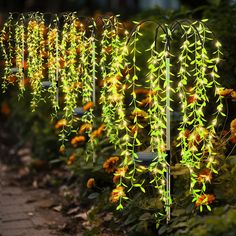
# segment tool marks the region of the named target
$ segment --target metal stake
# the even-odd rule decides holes
[[[24,64],[25,66],[24,59],[25,61],[24,53],[25,49],[24,36],[25,31],[23,31],[22,40],[22,86],[24,86],[25,82],[24,84],[24,80],[25,74],[24,76],[25,70]],[[24,27],[24,24],[23,25]]]
[[[171,192],[170,168],[170,164],[171,150],[170,152],[171,147],[170,128],[170,59],[167,55],[166,58],[166,118],[167,122],[166,131],[166,138],[167,152],[168,158],[166,170],[166,190],[167,194],[166,205],[166,215],[167,223],[169,223],[171,216],[170,206],[171,202],[170,197],[171,197],[170,190]]]
[[[59,70],[58,66],[59,62],[58,57],[58,33],[57,31],[56,42],[56,102],[59,107]]]
[[[96,51],[95,45],[96,47],[95,43],[95,39],[93,35],[92,50],[92,60],[93,66],[92,70],[93,84],[93,100],[94,108],[95,110],[96,100],[96,76],[95,78],[96,74],[96,53],[95,49]],[[94,150],[93,152],[93,163],[95,163],[96,159],[96,155]]]

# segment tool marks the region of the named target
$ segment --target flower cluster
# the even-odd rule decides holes
[[[83,133],[92,129],[92,124],[88,123],[85,123],[81,125],[79,130],[79,134],[83,134]]]
[[[201,182],[211,182],[212,178],[212,174],[211,170],[206,168],[207,169],[203,169],[198,175],[198,181]]]
[[[128,167],[121,167],[119,168],[115,171],[113,179],[113,183],[118,184],[121,178],[124,178],[126,173],[128,169]]]
[[[115,188],[115,190],[114,188],[112,192],[109,200],[113,203],[115,203],[119,201],[121,199],[119,198],[124,198],[126,195],[124,191],[124,187],[120,186],[118,187]]]
[[[67,162],[67,165],[72,165],[74,163],[75,159],[75,155],[74,154],[70,155],[70,156]]]
[[[62,119],[58,121],[55,125],[56,130],[57,129],[60,129],[64,127],[64,125],[65,127],[67,123],[66,119]]]
[[[86,140],[85,136],[81,136],[83,135],[79,136],[76,136],[71,139],[71,142],[72,146],[76,147],[79,143],[84,143]]]
[[[113,173],[117,168],[117,166],[119,161],[119,157],[115,156],[113,157],[111,157],[106,160],[103,164],[103,166],[104,170],[108,173]]]
[[[230,138],[230,142],[236,144],[236,119],[235,119],[231,121],[230,128],[231,135]]]
[[[89,189],[94,187],[95,185],[95,179],[94,178],[90,178],[90,180],[89,178],[86,185],[88,189],[89,187]]]
[[[92,139],[100,137],[104,132],[105,130],[105,126],[103,123],[99,128],[95,130],[91,133],[91,137]]]
[[[222,96],[223,97],[228,97],[234,99],[236,99],[236,91],[232,89],[220,88],[222,89],[218,89],[218,95]]]
[[[204,195],[200,195],[196,201],[195,203],[196,207],[203,206],[201,205],[206,205],[210,204],[215,201],[215,196],[211,194],[202,194]]]

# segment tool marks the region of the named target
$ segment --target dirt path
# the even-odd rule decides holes
[[[14,172],[9,171],[8,167],[3,165],[0,162],[0,236],[49,236],[54,235],[67,236],[68,234],[63,233],[59,230],[67,220],[60,213],[54,210],[52,206],[56,204],[55,200],[53,196],[49,191],[41,189],[36,189],[28,187],[21,186],[21,183],[17,180]]]

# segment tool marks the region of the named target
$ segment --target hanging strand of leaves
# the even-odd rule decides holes
[[[106,126],[106,131],[111,143],[113,143],[117,149],[121,142],[119,132],[121,121],[123,123],[125,115],[123,102],[125,86],[122,86],[121,80],[122,76],[121,70],[125,69],[124,68],[124,60],[126,48],[125,45],[126,40],[119,35],[121,25],[116,16],[105,20],[104,27],[102,43],[102,48],[101,50],[104,54],[101,59],[100,63],[102,67],[103,86],[101,94],[100,101],[103,104],[102,109],[102,119]],[[110,31],[108,32],[109,27]]]
[[[179,137],[181,149],[181,154],[182,158],[181,163],[185,165],[189,168],[191,181],[190,190],[193,195],[193,201],[197,202],[201,196],[205,195],[206,187],[206,182],[199,183],[199,179],[196,171],[203,167],[203,163],[206,159],[208,163],[206,166],[211,171],[217,173],[213,166],[215,153],[213,151],[213,140],[215,136],[215,126],[217,123],[217,117],[221,112],[223,105],[219,99],[216,100],[219,104],[212,123],[207,128],[207,120],[210,117],[205,117],[204,109],[207,109],[207,105],[209,102],[209,92],[217,83],[210,76],[209,70],[215,66],[211,64],[217,60],[213,59],[210,59],[208,55],[207,47],[211,40],[212,33],[208,30],[202,22],[194,22],[190,24],[188,22],[181,25],[181,26],[184,31],[184,37],[185,39],[181,47],[181,51],[179,59],[180,68],[178,74],[180,79],[177,90],[179,93],[180,101],[182,104],[181,110],[183,115],[183,120],[180,124],[179,131]],[[191,86],[191,88],[187,90],[187,86]],[[190,42],[193,37],[194,43]],[[200,205],[200,210],[202,210],[202,205]],[[210,210],[210,205],[206,207]]]
[[[114,129],[116,137],[117,135],[118,140],[116,140],[115,145],[120,151],[120,155],[122,159],[120,166],[117,170],[115,174],[116,184],[116,189],[112,191],[116,191],[120,192],[119,203],[117,207],[118,210],[123,208],[123,200],[127,201],[128,199],[124,191],[125,188],[127,188],[126,182],[129,178],[127,173],[128,167],[130,160],[130,153],[131,148],[130,139],[130,135],[129,122],[126,116],[127,111],[124,103],[125,95],[128,84],[129,73],[128,70],[129,66],[128,61],[128,56],[129,52],[128,49],[127,44],[129,33],[125,28],[122,32],[121,24],[115,19],[116,33],[115,46],[113,50],[115,51],[115,55],[117,59],[116,64],[116,68],[112,68],[117,79],[115,86],[116,86],[117,92],[120,99],[117,100],[115,106],[115,122],[116,130]],[[123,86],[120,80],[123,79],[122,76],[126,77]],[[120,36],[119,31],[123,33]]]
[[[29,22],[27,28],[27,42],[28,56],[27,61],[28,67],[27,74],[30,80],[30,83],[32,91],[31,93],[32,95],[31,105],[33,112],[37,106],[39,102],[39,101],[43,99],[41,95],[42,91],[42,84],[41,84],[44,77],[43,72],[43,60],[42,55],[44,51],[45,43],[44,37],[45,29],[45,25],[43,17],[43,15],[39,13],[33,13],[33,14],[29,16]]]
[[[16,65],[17,71],[16,75],[21,93],[23,93],[24,89],[25,89],[24,84],[24,76],[25,78],[24,72],[26,68],[25,57],[25,18],[23,14],[21,14],[17,22],[16,21],[15,36],[15,49]]]
[[[106,130],[108,134],[108,136],[113,127],[112,122],[113,113],[112,108],[112,104],[110,104],[108,100],[109,88],[109,83],[108,76],[110,68],[109,59],[110,61],[110,55],[112,51],[112,45],[111,40],[112,36],[111,34],[111,30],[113,26],[112,20],[112,16],[108,18],[104,18],[103,21],[103,25],[102,38],[100,43],[101,45],[101,55],[100,59],[99,64],[101,71],[101,77],[102,85],[100,93],[100,104],[102,104],[102,119],[106,126]],[[110,136],[109,138],[111,142],[113,142],[113,138],[112,140]]]
[[[89,129],[85,131],[89,137],[89,142],[86,148],[86,161],[92,158],[95,163],[95,147],[97,140],[92,134],[92,128],[94,125],[94,109],[96,101],[95,93],[96,87],[96,69],[97,65],[96,58],[97,53],[96,50],[96,43],[95,32],[96,24],[94,19],[89,19],[92,21],[88,25],[88,36],[85,32],[83,35],[83,44],[81,52],[81,63],[83,72],[81,77],[82,85],[82,102],[85,113],[82,117],[82,121],[87,124],[89,124]]]
[[[166,171],[169,164],[167,160],[167,119],[166,115],[168,109],[172,111],[167,102],[167,100],[171,101],[170,96],[166,97],[171,93],[166,93],[167,90],[174,92],[174,91],[171,87],[172,80],[167,81],[167,66],[171,66],[167,62],[166,58],[171,57],[168,47],[169,42],[168,41],[171,36],[171,33],[167,26],[161,26],[163,33],[159,36],[160,38],[160,44],[157,49],[157,41],[153,42],[149,50],[150,50],[151,55],[148,61],[148,69],[149,67],[148,80],[150,84],[151,98],[152,102],[153,101],[148,110],[149,115],[150,133],[150,137],[151,151],[156,153],[156,156],[150,165],[148,170],[152,173],[153,179],[149,182],[154,184],[155,188],[157,188],[159,192],[161,200],[166,204],[170,204],[172,199],[168,199],[168,193],[166,187]],[[158,34],[158,29],[160,26],[158,26],[157,32]]]
[[[131,90],[132,102],[128,105],[132,105],[133,110],[130,115],[132,120],[132,126],[137,128],[129,128],[129,121],[121,117],[124,120],[122,125],[125,126],[124,130],[125,134],[122,139],[121,149],[121,153],[122,161],[121,168],[118,172],[119,174],[119,181],[117,184],[117,188],[113,191],[120,191],[119,203],[117,209],[123,209],[123,200],[129,200],[125,193],[125,188],[128,188],[128,192],[132,190],[133,187],[141,189],[141,191],[145,192],[143,185],[145,181],[139,182],[135,175],[137,171],[140,171],[136,162],[138,158],[136,151],[137,151],[137,147],[141,145],[141,142],[138,138],[138,128],[144,128],[139,121],[140,115],[145,117],[146,120],[146,113],[138,108],[136,98],[135,89],[137,85],[138,77],[137,72],[141,70],[136,63],[137,53],[140,53],[137,48],[137,43],[142,35],[143,34],[139,31],[141,27],[137,24],[129,37],[127,42],[130,49],[129,52],[125,46],[123,52],[125,56],[131,55],[131,63],[128,62],[126,58],[125,63],[126,68],[122,68],[132,70],[132,74],[127,73],[126,78],[126,86]],[[127,180],[130,184],[130,187],[127,186]],[[127,169],[129,165],[129,170]]]
[[[60,135],[60,141],[66,141],[66,137],[65,134],[71,132],[74,116],[73,118],[74,110],[77,106],[79,90],[80,79],[78,73],[78,55],[77,49],[78,51],[78,45],[81,45],[81,41],[80,30],[78,30],[78,22],[75,14],[65,14],[64,17],[64,23],[62,31],[62,35],[60,51],[61,53],[60,66],[60,70],[61,82],[60,87],[64,95],[64,106],[63,110],[64,112],[63,116],[67,123],[63,128]]]
[[[59,108],[59,103],[58,98],[59,94],[58,93],[59,79],[60,59],[60,50],[59,33],[58,24],[59,18],[58,20],[57,14],[53,20],[53,21],[49,27],[49,30],[47,35],[48,45],[48,56],[47,60],[48,72],[48,79],[50,83],[50,86],[48,90],[50,95],[49,94],[50,98],[53,107],[54,109],[56,113]]]
[[[13,16],[10,12],[10,14],[7,20],[4,24],[3,28],[1,32],[0,40],[0,44],[4,61],[4,72],[2,78],[3,80],[1,85],[4,92],[5,92],[9,83],[14,83],[14,76],[12,73],[13,64],[14,50],[14,42],[13,37],[14,32],[13,27]]]

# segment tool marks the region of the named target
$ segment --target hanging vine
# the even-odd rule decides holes
[[[86,148],[86,160],[91,159],[91,157],[95,163],[95,147],[97,140],[92,134],[92,127],[94,127],[94,110],[96,103],[96,69],[97,65],[96,58],[97,53],[96,50],[96,41],[95,34],[96,24],[93,18],[89,20],[92,22],[88,22],[88,36],[84,32],[83,36],[83,44],[81,48],[81,64],[83,73],[81,78],[82,84],[82,100],[83,108],[85,113],[82,117],[82,121],[87,124],[91,127],[85,131],[89,137],[89,142]]]
[[[81,45],[81,32],[78,28],[78,22],[75,14],[65,14],[64,17],[64,23],[62,31],[62,35],[60,51],[61,53],[60,63],[61,67],[60,70],[61,82],[60,87],[64,95],[64,115],[63,113],[64,118],[67,122],[66,126],[62,130],[60,136],[60,141],[66,141],[66,133],[70,133],[72,128],[73,120],[74,109],[78,106],[77,101],[78,103],[78,94],[80,93],[79,88],[80,88],[79,84],[81,83],[80,76],[81,71],[78,72],[78,68],[80,71],[80,66],[78,66],[78,54],[77,49],[79,45]]]
[[[170,201],[171,204],[171,199],[167,199],[168,195],[166,188],[166,171],[169,164],[167,158],[167,123],[166,110],[168,109],[173,110],[169,107],[167,107],[167,99],[171,101],[171,97],[167,97],[166,91],[168,90],[174,92],[173,88],[171,86],[171,81],[170,79],[167,85],[167,77],[166,72],[167,68],[167,64],[166,58],[169,58],[171,56],[168,48],[168,41],[171,36],[170,30],[165,25],[165,29],[161,26],[163,31],[160,37],[160,41],[161,45],[156,49],[157,43],[158,42],[154,41],[149,50],[150,50],[151,55],[148,61],[148,65],[149,71],[148,76],[148,80],[150,84],[150,90],[153,91],[151,96],[151,100],[153,101],[148,110],[149,115],[150,133],[151,140],[150,141],[151,147],[151,151],[156,153],[156,156],[153,160],[149,167],[149,171],[153,174],[153,179],[149,182],[154,184],[155,188],[157,188],[159,192],[161,200],[166,204]],[[159,26],[157,29],[158,34],[158,30]]]
[[[4,62],[4,72],[2,77],[3,81],[1,86],[2,86],[3,91],[6,91],[8,84],[14,82],[14,79],[12,79],[12,76],[14,76],[12,73],[13,64],[14,50],[14,42],[13,38],[14,33],[13,26],[13,16],[10,12],[10,14],[7,20],[4,24],[3,28],[1,31],[0,44],[3,56]]]
[[[124,68],[125,62],[125,54],[127,53],[127,49],[125,45],[126,42],[125,37],[123,39],[119,34],[121,24],[115,16],[114,18],[104,19],[104,29],[101,42],[102,50],[101,48],[102,56],[100,62],[103,81],[103,85],[101,93],[100,101],[102,105],[102,119],[106,126],[106,130],[108,137],[109,135],[110,142],[114,144],[116,148],[120,148],[121,141],[119,137],[119,129],[124,129],[124,125],[120,124],[124,122],[125,114],[123,101],[125,88],[120,81],[122,76],[121,72]],[[127,36],[127,31],[125,35]]]
[[[179,59],[180,68],[178,74],[180,79],[177,90],[179,94],[182,110],[183,120],[180,124],[179,131],[179,137],[181,149],[181,154],[182,158],[181,162],[189,168],[191,177],[190,190],[193,197],[193,201],[198,202],[198,199],[206,195],[206,181],[199,182],[199,178],[197,174],[198,170],[204,166],[209,168],[210,172],[217,173],[217,172],[213,164],[215,164],[214,157],[218,154],[213,152],[213,141],[216,135],[215,128],[217,124],[217,118],[219,114],[223,114],[222,111],[223,105],[220,98],[217,98],[217,111],[213,114],[214,116],[213,120],[210,125],[207,125],[207,118],[204,112],[207,108],[209,102],[208,93],[212,88],[219,85],[214,78],[218,77],[217,71],[217,67],[215,62],[219,63],[219,54],[215,60],[215,58],[211,59],[205,45],[212,41],[212,32],[207,28],[203,22],[194,22],[191,24],[186,23],[180,25],[184,31],[184,37],[185,39],[181,47],[181,51]],[[210,206],[203,202],[200,206],[200,211],[205,204],[210,211]],[[190,43],[192,37],[195,43]],[[187,86],[193,86],[187,90]],[[195,78],[192,82],[190,78]],[[210,71],[212,67],[214,71]]]
[[[58,89],[59,83],[59,79],[60,59],[60,47],[59,34],[58,23],[59,19],[57,15],[53,20],[53,21],[49,27],[49,30],[47,35],[48,45],[48,56],[47,60],[48,72],[48,79],[50,83],[49,92],[53,107],[56,113],[59,108],[59,99],[58,101],[59,93]]]
[[[24,77],[25,77],[24,73],[26,68],[25,61],[25,18],[23,14],[22,13],[16,23],[15,34],[15,49],[16,65],[17,71],[16,75],[21,93],[24,91]]]
[[[43,14],[39,13],[34,13],[29,16],[29,22],[27,28],[27,42],[28,56],[27,61],[28,67],[27,74],[30,80],[30,83],[32,91],[31,93],[32,95],[31,105],[33,112],[37,106],[39,102],[39,101],[43,99],[41,95],[42,91],[42,86],[41,84],[44,77],[43,72],[43,59],[42,55],[44,51],[45,43],[44,37],[45,29],[45,25],[43,17]]]

